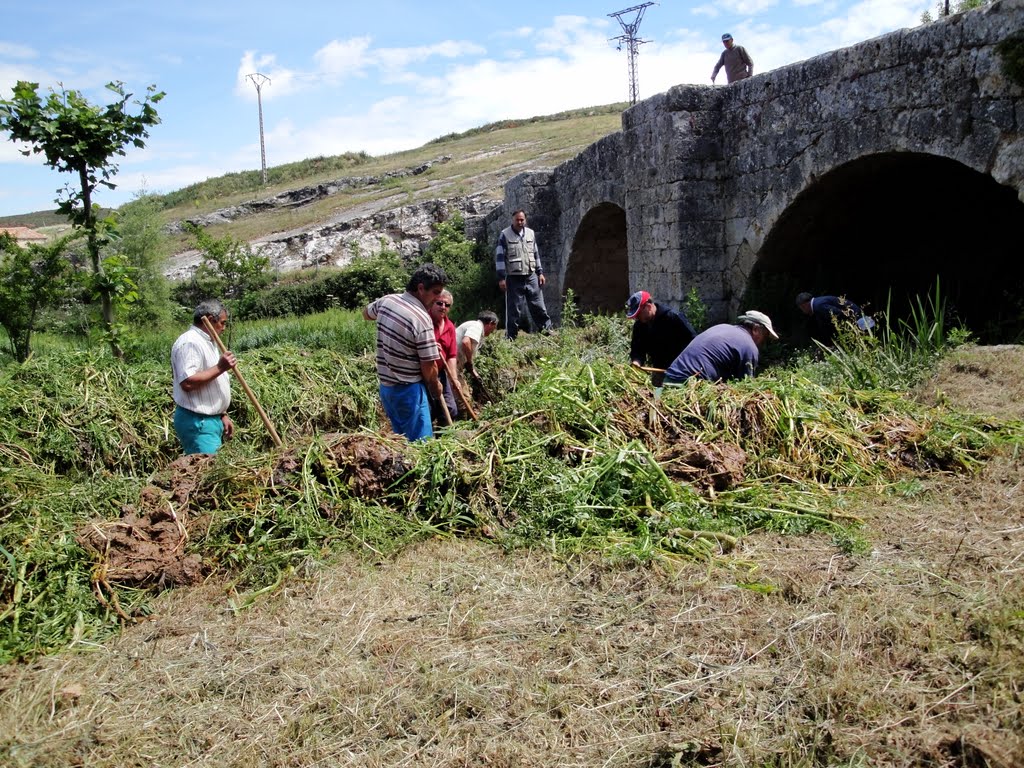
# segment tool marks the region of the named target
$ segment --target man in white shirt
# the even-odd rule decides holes
[[[174,427],[185,454],[203,453],[212,454],[219,450],[223,440],[232,438],[234,425],[227,413],[231,397],[229,371],[236,366],[236,357],[229,351],[221,355],[215,342],[203,326],[203,318],[208,317],[218,335],[224,331],[228,321],[227,310],[219,300],[207,300],[196,306],[193,315],[193,325],[175,341],[171,351],[173,386],[173,398],[176,405],[174,416]]]
[[[474,366],[474,360],[476,352],[482,344],[485,337],[489,335],[498,327],[498,317],[493,311],[481,311],[477,320],[464,322],[456,328],[457,368],[461,372],[468,366],[470,375],[474,381],[480,382],[480,377]]]

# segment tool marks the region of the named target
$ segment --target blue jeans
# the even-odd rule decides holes
[[[208,454],[215,454],[222,444],[224,428],[221,415],[207,415],[197,413],[176,405],[173,420],[175,431],[186,455],[199,453]]]
[[[433,436],[430,408],[425,385],[420,381],[411,384],[399,385],[380,385],[379,390],[384,409],[395,433],[401,434],[411,441],[422,440]]]

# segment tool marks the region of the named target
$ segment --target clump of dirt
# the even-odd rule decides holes
[[[212,460],[211,456],[198,454],[183,457],[173,462],[141,491],[137,504],[124,505],[120,520],[93,522],[78,532],[77,540],[82,547],[96,555],[100,565],[94,580],[99,583],[118,583],[136,586],[156,586],[161,588],[198,583],[204,576],[201,557],[185,553],[190,515],[189,502],[197,486],[202,472]]]
[[[325,470],[337,472],[347,483],[353,495],[360,498],[378,498],[389,492],[396,482],[413,470],[413,463],[393,445],[367,435],[331,434],[324,437],[327,450],[325,458]]]
[[[743,481],[747,457],[746,453],[737,445],[725,442],[706,444],[684,436],[657,454],[656,458],[661,467],[670,478],[687,482],[696,487],[704,489],[712,488],[716,491],[722,491],[734,487]]]
[[[212,460],[212,456],[204,454],[194,454],[181,457],[170,463],[166,469],[156,474],[151,484],[156,488],[167,492],[169,500],[173,503],[186,508],[199,484],[201,476]]]

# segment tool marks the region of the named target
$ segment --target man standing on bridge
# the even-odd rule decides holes
[[[552,324],[546,308],[541,290],[546,281],[544,276],[534,231],[526,226],[526,216],[524,210],[516,210],[512,217],[512,225],[501,232],[496,250],[496,268],[499,288],[506,296],[506,336],[513,341],[518,335],[523,306],[527,305],[535,326],[545,333],[550,331]]]
[[[725,66],[727,79],[729,83],[751,77],[753,73],[753,61],[743,46],[735,45],[731,34],[726,33],[722,35],[722,41],[725,48],[714,68],[711,78],[713,84],[721,67]]]

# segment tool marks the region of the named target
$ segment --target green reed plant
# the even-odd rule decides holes
[[[873,331],[864,332],[844,323],[838,327],[834,346],[819,345],[825,359],[824,380],[832,384],[841,383],[855,388],[909,390],[929,373],[945,351],[968,340],[970,333],[961,327],[948,327],[946,304],[938,279],[932,290],[925,297],[917,296],[911,301],[909,318],[893,318],[890,298],[878,324]]]

